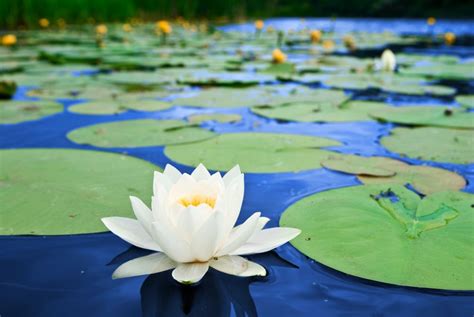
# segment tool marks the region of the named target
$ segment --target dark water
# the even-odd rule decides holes
[[[266,267],[270,273],[267,278],[238,278],[211,271],[198,286],[184,287],[174,282],[168,272],[142,277],[112,280],[111,275],[116,267],[127,260],[146,253],[142,250],[132,247],[110,233],[83,235],[38,237],[22,236],[0,236],[0,316],[141,316],[294,316],[472,316],[474,312],[474,293],[430,290],[396,286],[368,281],[343,274],[310,260],[288,244],[273,252],[250,257]],[[141,118],[183,118],[193,113],[220,112],[242,114],[243,122],[235,124],[205,123],[204,127],[221,133],[241,131],[257,131],[305,134],[334,138],[342,142],[343,146],[331,147],[334,151],[367,155],[381,155],[401,159],[398,155],[389,152],[378,144],[378,138],[389,133],[392,125],[373,122],[345,123],[284,123],[257,117],[247,109],[201,109],[185,107],[175,107],[168,110],[152,113],[130,111],[119,115],[103,116],[82,115],[65,112],[40,120],[11,125],[0,125],[0,148],[68,148],[95,149],[90,146],[76,145],[65,138],[66,133],[75,128],[100,122]],[[269,226],[277,226],[280,215],[289,205],[310,194],[330,189],[359,184],[354,176],[322,169],[295,173],[267,174],[246,174],[246,194],[239,222],[258,210],[271,219]],[[385,100],[393,105],[431,103],[456,105],[452,99],[438,99],[376,93],[358,95],[359,99]],[[173,163],[163,155],[163,147],[147,147],[134,149],[110,149],[116,152],[126,152],[164,167],[165,163]],[[474,164],[466,165],[425,162],[411,159],[402,159],[408,162],[442,167],[462,174],[469,181],[465,191],[474,193]],[[18,92],[16,99],[23,99],[26,88]],[[464,83],[466,91],[473,93],[472,85]],[[76,102],[61,100],[67,107]],[[192,169],[178,164],[185,172]],[[18,199],[28,199],[27,193]]]

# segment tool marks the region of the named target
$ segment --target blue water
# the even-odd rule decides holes
[[[111,233],[56,236],[0,236],[0,316],[140,316],[316,316],[472,316],[474,309],[473,292],[440,291],[397,286],[374,282],[340,273],[309,259],[288,244],[268,253],[249,257],[268,268],[269,276],[264,278],[238,278],[211,271],[200,284],[192,287],[183,287],[172,280],[170,272],[112,281],[111,274],[118,265],[147,252],[130,246]],[[204,123],[203,127],[220,133],[252,131],[303,134],[328,137],[341,141],[343,145],[329,148],[334,151],[366,155],[380,155],[401,159],[410,163],[442,167],[462,174],[469,181],[464,191],[474,193],[474,164],[467,165],[436,163],[403,158],[386,150],[378,142],[380,137],[389,133],[393,125],[373,122],[343,123],[285,123],[258,117],[245,108],[229,109],[201,109],[182,106],[154,113],[129,111],[118,115],[93,116],[69,113],[66,108],[80,101],[60,100],[66,107],[65,112],[34,121],[10,125],[0,125],[0,148],[69,148],[105,150],[70,142],[65,135],[75,128],[102,122],[143,118],[181,119],[191,114],[211,112],[236,113],[243,115],[242,122],[232,124]],[[258,210],[271,219],[269,226],[277,226],[280,215],[291,204],[308,195],[330,189],[360,184],[354,176],[322,169],[294,173],[266,174],[246,174],[246,193],[239,223]],[[383,100],[397,106],[422,103],[455,104],[451,98],[415,97],[382,93],[358,95],[359,99]],[[145,147],[133,149],[107,149],[107,151],[121,152],[150,161],[162,167],[167,163],[173,163],[188,173],[192,168],[171,162],[163,153],[163,147]],[[25,99],[26,87],[18,91],[15,99]],[[472,93],[472,84],[465,88]]]

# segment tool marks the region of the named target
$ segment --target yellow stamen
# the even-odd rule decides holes
[[[216,200],[216,198],[215,197],[199,195],[193,195],[195,196],[188,197],[184,197],[178,200],[178,204],[179,203],[185,207],[191,206],[195,206],[196,207],[202,204],[206,204],[210,206],[212,208],[214,208]]]

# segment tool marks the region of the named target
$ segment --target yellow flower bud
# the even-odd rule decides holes
[[[124,23],[126,24],[123,24],[122,28],[124,32],[131,32],[132,30],[132,26],[128,23]]]
[[[256,20],[255,23],[255,28],[258,30],[262,30],[264,26],[264,22],[261,20]]]
[[[96,33],[99,35],[103,35],[107,34],[108,30],[106,25],[104,24],[100,24],[96,26]]]
[[[432,17],[429,17],[427,20],[427,24],[431,26],[435,24],[436,24],[436,18]]]
[[[166,20],[161,20],[156,23],[156,26],[162,34],[170,34],[172,32],[172,28],[169,22],[165,21]]]
[[[40,18],[42,19],[39,19],[38,23],[40,27],[45,28],[49,27],[50,22],[49,21],[49,20],[45,18]]]
[[[456,40],[456,36],[455,34],[451,32],[448,32],[444,34],[444,39],[446,44],[448,45],[452,45],[454,44]]]
[[[350,50],[355,50],[356,48],[356,46],[355,41],[353,37],[349,35],[345,35],[343,38],[343,42],[346,48]]]
[[[310,38],[312,43],[319,43],[321,39],[322,35],[322,32],[319,30],[312,30],[310,34]]]
[[[325,51],[332,51],[334,49],[335,45],[335,43],[331,40],[324,40],[322,44]]]
[[[4,35],[1,39],[1,44],[5,46],[12,46],[16,44],[17,43],[17,39],[15,35],[13,34],[6,34],[8,35]]]
[[[287,56],[279,49],[275,49],[272,53],[272,62],[276,64],[280,64],[285,62],[287,60]]]

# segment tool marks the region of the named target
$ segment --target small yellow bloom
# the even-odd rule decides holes
[[[332,51],[334,49],[335,45],[335,43],[331,40],[324,40],[322,44],[325,51]]]
[[[256,20],[255,23],[255,28],[258,30],[262,30],[264,26],[264,22],[261,20]]]
[[[456,40],[456,36],[455,34],[451,32],[448,32],[444,34],[444,39],[446,44],[448,45],[452,45],[454,44]]]
[[[312,30],[310,34],[310,38],[312,43],[319,43],[321,39],[322,35],[322,32],[319,30]]]
[[[108,30],[106,25],[104,24],[100,24],[96,26],[96,33],[99,35],[103,35],[107,34]]]
[[[435,24],[436,24],[436,18],[432,17],[429,17],[427,20],[427,24],[431,26]]]
[[[343,42],[346,48],[350,50],[355,50],[356,48],[356,46],[355,41],[353,37],[349,35],[345,35],[343,38]]]
[[[40,18],[38,22],[40,26],[40,27],[45,28],[49,27],[50,22],[49,21],[49,20],[45,18],[41,18],[41,20]]]
[[[268,26],[266,29],[267,33],[271,33],[275,32],[275,30],[272,26]]]
[[[7,46],[12,46],[16,44],[17,43],[17,39],[15,35],[13,34],[7,34],[2,37],[1,40],[2,45]]]
[[[165,21],[166,20],[161,20],[156,23],[156,26],[162,34],[170,34],[172,32],[172,28],[169,22]]]
[[[287,56],[279,49],[275,49],[272,53],[272,62],[276,64],[280,64],[285,62],[287,60]]]
[[[131,32],[132,30],[132,26],[128,23],[124,23],[126,24],[123,24],[122,28],[124,32]]]

